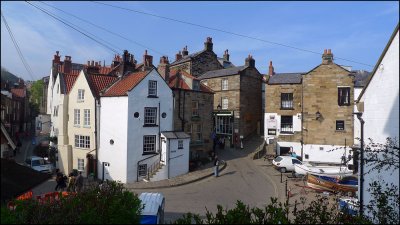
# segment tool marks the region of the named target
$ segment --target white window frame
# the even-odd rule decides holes
[[[79,158],[77,159],[78,161],[78,167],[77,165],[78,171],[84,171],[84,169],[85,165],[84,167],[85,160],[83,159]]]
[[[191,137],[192,141],[201,141],[203,140],[202,135],[202,125],[200,124],[191,124]]]
[[[199,101],[192,101],[192,116],[199,116]]]
[[[84,109],[84,122],[83,126],[85,127],[89,127],[90,129],[90,109]]]
[[[183,149],[183,140],[178,140],[178,149]]]
[[[148,87],[148,96],[157,96],[157,81],[153,80],[149,80]]]
[[[227,97],[223,97],[225,98],[222,98],[222,109],[226,109],[224,110],[228,109],[229,105],[229,101]]]
[[[79,102],[83,102],[84,100],[84,96],[85,98],[84,93],[85,95],[85,90],[83,89],[78,89],[78,93],[77,100]]]
[[[79,127],[80,125],[80,109],[74,109],[74,126],[75,126]]]
[[[76,135],[75,136],[75,145],[73,145],[77,148],[90,149],[90,136]]]
[[[144,112],[144,125],[157,125],[157,107],[145,107]]]
[[[223,78],[221,82],[222,82],[221,85],[221,89],[224,90],[228,90],[228,79],[227,78]]]
[[[143,154],[150,153],[156,153],[156,146],[157,142],[156,139],[156,135],[144,135],[143,138]]]
[[[140,177],[145,177],[147,174],[147,164],[140,164],[138,168],[138,173]]]

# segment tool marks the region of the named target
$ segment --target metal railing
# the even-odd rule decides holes
[[[147,179],[150,179],[150,175],[151,177],[160,167],[160,161],[155,161],[157,162],[154,162],[151,166],[147,168]]]
[[[279,132],[284,133],[293,133],[293,124],[291,123],[281,123],[281,131]]]

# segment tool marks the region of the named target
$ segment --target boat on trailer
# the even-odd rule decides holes
[[[353,171],[348,169],[346,166],[313,166],[309,164],[295,164],[295,173],[299,175],[305,175],[309,174],[323,176],[335,177],[340,176],[351,176],[353,175]]]

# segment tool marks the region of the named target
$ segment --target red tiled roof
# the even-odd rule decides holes
[[[94,74],[89,74],[88,78],[89,77],[91,85],[90,85],[95,96],[99,96],[100,92],[110,85],[115,82],[118,78],[117,76],[106,75]]]
[[[76,80],[77,80],[78,74],[64,74],[65,85],[66,89],[66,94],[70,94],[69,93],[73,86]]]
[[[24,98],[26,95],[25,89],[23,88],[11,88],[11,93],[17,97]]]
[[[71,69],[70,73],[67,74],[74,75],[79,75],[80,71],[80,70],[75,69]],[[62,73],[65,73],[64,68],[64,64],[60,64],[62,65],[58,65],[58,71]]]
[[[139,72],[131,73],[129,75],[125,76],[120,80],[115,83],[105,92],[103,96],[126,96],[128,91],[129,91],[135,87],[146,76],[150,71],[143,71]]]
[[[182,78],[178,78],[176,75],[178,74],[178,71],[179,71],[180,74],[185,76],[193,80],[197,80],[199,79],[195,77],[184,71],[177,70],[172,69],[170,72],[169,84],[168,84],[170,88],[178,88],[186,90],[193,90]],[[200,83],[200,91],[210,93],[214,93],[211,89],[204,85]]]

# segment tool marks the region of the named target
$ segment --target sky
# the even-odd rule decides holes
[[[72,62],[84,64],[89,60],[104,61],[106,65],[110,65],[116,53],[122,54],[125,49],[134,55],[136,60],[140,63],[146,48],[153,57],[153,62],[157,66],[161,55],[167,55],[172,63],[175,59],[175,54],[187,45],[189,54],[203,50],[206,37],[212,37],[215,53],[221,58],[226,49],[229,49],[230,61],[237,66],[244,65],[245,59],[248,55],[252,55],[256,62],[256,68],[263,74],[268,73],[269,60],[273,62],[276,73],[307,72],[322,62],[321,55],[325,49],[331,49],[337,64],[350,66],[354,69],[372,70],[399,21],[399,1],[385,2],[381,1],[351,2],[339,1],[329,2],[291,2],[279,1],[275,2],[261,1],[248,2],[242,1],[230,1],[150,2],[102,2],[130,10],[121,9],[87,1],[75,2],[44,2],[47,4],[61,9],[69,14],[59,11],[40,2],[32,2],[80,28],[82,32],[93,34],[98,41],[105,43],[109,48],[103,46],[42,12],[25,2],[13,2],[1,1],[1,10],[25,59],[33,71],[33,76],[28,73],[17,53],[2,18],[1,27],[1,66],[25,80],[36,80],[49,75],[53,57],[56,51],[60,52],[63,61],[66,55],[72,57]],[[136,11],[147,13],[230,32],[263,40],[257,40],[147,15]],[[117,36],[77,19],[70,14],[92,23],[118,35]],[[342,60],[343,59],[359,62],[363,64]],[[294,48],[306,50],[301,51]]]

